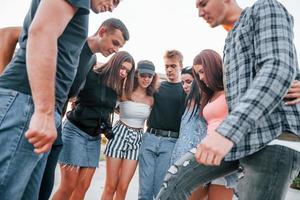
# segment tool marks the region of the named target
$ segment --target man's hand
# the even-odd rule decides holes
[[[296,80],[294,80],[289,90],[288,89],[288,93],[285,95],[284,100],[286,105],[294,105],[300,103],[300,82]]]
[[[231,149],[232,148],[234,143],[228,139],[216,132],[207,135],[198,146],[196,152],[195,157],[197,161],[201,164],[208,165],[220,165],[221,162],[225,156]]]
[[[69,99],[69,103],[70,103],[71,110],[75,109],[76,105],[77,97],[73,97]]]
[[[34,113],[31,119],[28,131],[25,134],[25,136],[28,140],[34,147],[34,152],[38,154],[46,152],[50,150],[57,136],[57,132],[54,119],[54,115],[50,115],[43,113]]]

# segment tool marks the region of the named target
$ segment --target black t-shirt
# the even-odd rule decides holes
[[[79,93],[77,97],[76,105],[74,109],[68,112],[67,115],[68,120],[80,129],[90,135],[95,136],[99,135],[98,128],[100,120],[108,119],[109,114],[113,113],[115,106],[116,106],[117,96],[116,92],[102,83],[102,76],[95,72],[91,69],[88,74],[86,80],[85,86]]]
[[[95,54],[93,54],[87,42],[86,42],[83,47],[81,52],[79,61],[79,65],[77,69],[76,75],[73,83],[68,94],[68,98],[63,107],[62,112],[62,116],[64,115],[67,109],[68,103],[70,98],[75,97],[77,96],[79,92],[84,86],[86,79],[86,77],[91,68],[96,64],[97,59]]]
[[[56,106],[59,112],[61,110],[65,101],[66,101],[68,92],[73,82],[79,62],[79,57],[80,53],[88,34],[88,17],[90,5],[90,1],[84,0],[67,0],[71,5],[78,8],[78,10],[71,20],[62,34],[57,41],[58,47],[56,75],[55,88]],[[21,35],[19,39],[19,48],[14,57],[7,67],[4,73],[0,78],[0,87],[11,89],[27,94],[31,95],[31,91],[27,75],[26,60],[26,48],[28,36],[28,29],[34,17],[40,2],[40,0],[32,0],[31,6],[25,18]],[[49,20],[51,20],[51,16],[49,16]],[[40,56],[39,54],[34,56]]]
[[[172,83],[165,81],[161,83],[158,91],[154,95],[154,105],[147,123],[148,127],[158,129],[170,131],[179,132],[181,119],[183,113],[185,108],[185,100],[186,96],[181,83]]]
[[[88,73],[93,67],[96,63],[97,59],[95,54],[93,54],[87,42],[86,42],[83,47],[80,55],[79,64],[75,78],[73,83],[71,87],[68,95],[68,99],[72,97],[73,97],[77,96],[80,90],[84,87],[86,79]]]

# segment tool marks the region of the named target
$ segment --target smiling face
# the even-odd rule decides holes
[[[183,88],[186,94],[189,94],[191,89],[192,83],[194,79],[192,75],[187,73],[186,74],[182,74],[181,77]]]
[[[227,5],[225,2],[225,0],[196,0],[196,8],[198,9],[198,13],[199,17],[203,18],[212,28],[215,27],[224,23]]]
[[[142,74],[138,73],[137,80],[138,80],[138,84],[141,88],[145,88],[146,89],[151,83],[153,79],[153,75],[145,73]]]
[[[118,5],[120,1],[121,0],[91,0],[91,8],[94,13],[106,12],[107,11],[112,12]]]
[[[119,49],[123,47],[126,41],[125,42],[122,32],[118,29],[113,30],[115,31],[106,31],[108,30],[104,27],[101,27],[99,31],[99,50],[102,55],[106,57],[110,55],[119,51]]]
[[[119,74],[121,79],[125,79],[130,72],[132,68],[132,63],[128,62],[123,62],[121,67],[120,68]]]

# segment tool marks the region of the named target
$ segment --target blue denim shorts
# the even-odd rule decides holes
[[[235,172],[235,173],[222,177],[215,179],[213,181],[212,180],[210,184],[219,185],[225,186],[226,188],[230,188],[236,190],[237,190],[238,178],[239,172]]]
[[[90,167],[94,168],[98,167],[99,163],[100,151],[100,136],[94,137],[89,135],[74,125],[70,121],[66,120],[63,127],[62,131],[62,135],[63,147],[59,157],[59,163],[63,165],[69,165],[81,167]]]

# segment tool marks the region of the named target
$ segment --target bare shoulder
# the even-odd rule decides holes
[[[152,108],[154,104],[154,97],[152,96],[147,96],[147,104],[151,106]]]

